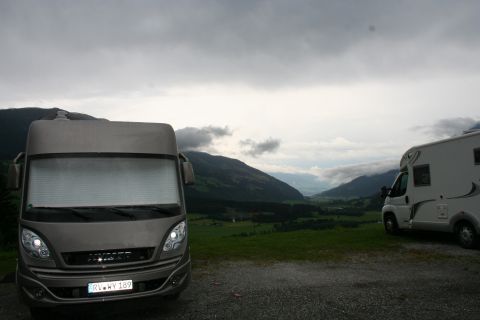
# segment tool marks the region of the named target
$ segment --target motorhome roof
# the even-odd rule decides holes
[[[125,122],[117,122],[98,120],[80,120],[76,121],[68,120],[39,120],[31,123],[27,143],[27,155],[49,154],[56,153],[134,153],[178,155],[174,130],[169,124]]]
[[[403,155],[400,161],[400,169],[406,165],[401,166],[403,165],[402,164],[406,158],[407,158],[410,153],[416,150],[425,148],[445,143],[450,142],[457,140],[461,140],[475,136],[480,136],[480,131],[472,131],[474,132],[470,132],[462,134],[462,135],[449,138],[436,141],[433,142],[420,145],[414,146],[407,150]]]

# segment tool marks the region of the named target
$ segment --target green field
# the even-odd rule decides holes
[[[255,224],[249,221],[235,222],[220,222],[202,218],[197,215],[191,215],[189,222],[189,229],[191,254],[194,261],[214,261],[243,259],[265,261],[302,260],[320,261],[325,260],[340,259],[355,253],[379,253],[391,249],[397,249],[405,239],[385,235],[382,224],[376,223],[363,224],[356,228],[337,228],[326,230],[303,230],[288,232],[272,232],[272,224]],[[331,216],[321,217],[342,221],[371,221],[379,218],[379,213],[369,213],[360,217]]]

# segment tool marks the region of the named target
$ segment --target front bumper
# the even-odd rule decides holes
[[[17,284],[20,296],[23,302],[31,307],[53,307],[63,305],[81,304],[157,296],[173,295],[180,292],[186,288],[190,280],[191,274],[191,261],[187,250],[184,256],[177,258],[161,261],[149,264],[138,265],[106,271],[100,270],[70,270],[24,267],[18,268],[16,276]],[[114,292],[90,295],[87,291],[88,283],[122,280],[133,280],[133,290],[126,292]]]

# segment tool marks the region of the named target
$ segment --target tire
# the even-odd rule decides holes
[[[30,310],[31,318],[35,320],[44,320],[51,319],[52,315],[51,311],[49,308],[45,308],[31,307]]]
[[[387,234],[396,235],[400,232],[397,221],[394,215],[393,214],[389,214],[384,216],[384,225],[385,231]]]
[[[467,222],[461,222],[456,229],[457,240],[462,247],[467,249],[471,249],[476,247],[478,243],[478,238],[477,234],[473,225]]]

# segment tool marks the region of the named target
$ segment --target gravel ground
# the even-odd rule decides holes
[[[353,256],[347,261],[332,263],[288,262],[261,264],[250,262],[232,262],[194,269],[192,283],[177,302],[169,302],[158,299],[153,299],[57,310],[56,317],[87,319],[288,319],[480,319],[480,250],[466,250],[456,247],[454,256],[431,260],[414,257],[406,258],[400,253],[383,257]],[[29,319],[28,309],[19,304],[15,295],[14,283],[0,284],[0,320]],[[424,248],[446,254],[452,250],[452,246],[426,243],[413,247],[417,256]]]

